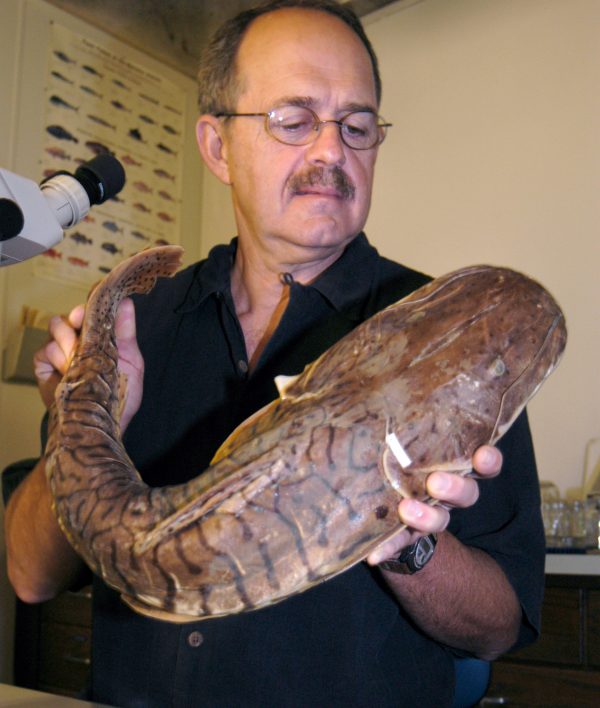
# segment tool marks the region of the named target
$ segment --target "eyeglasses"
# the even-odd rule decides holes
[[[347,146],[355,150],[365,150],[373,148],[384,140],[387,128],[391,126],[373,112],[367,110],[350,112],[338,120],[333,119],[323,120],[312,110],[307,107],[299,106],[284,106],[265,113],[236,113],[222,112],[215,114],[215,117],[231,118],[238,117],[264,117],[266,133],[282,144],[299,146],[311,144],[319,133],[322,125],[332,123],[337,124],[342,142]]]

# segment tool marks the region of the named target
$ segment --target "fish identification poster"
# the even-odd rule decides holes
[[[47,63],[43,148],[40,160],[40,180],[63,169],[73,174],[79,165],[104,152],[112,153],[122,164],[126,172],[126,186],[116,197],[92,208],[86,219],[68,230],[63,241],[36,260],[35,274],[88,287],[97,281],[121,260],[146,247],[159,244],[180,242],[181,183],[184,119],[187,96],[183,90],[155,72],[131,61],[126,45],[113,40],[104,46],[53,22]]]

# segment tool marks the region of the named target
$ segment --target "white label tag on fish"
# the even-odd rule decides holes
[[[391,451],[401,466],[404,468],[408,467],[412,461],[401,444],[398,438],[394,432],[386,434],[385,440]]]

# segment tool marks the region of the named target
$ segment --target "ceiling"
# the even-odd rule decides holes
[[[208,38],[223,21],[243,10],[256,4],[255,0],[46,0],[51,3],[165,64],[191,77],[195,77],[200,53]],[[418,0],[344,0],[351,4],[360,17],[394,2],[412,4]]]

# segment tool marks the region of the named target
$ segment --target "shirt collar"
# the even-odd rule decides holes
[[[315,289],[338,311],[343,311],[352,319],[360,319],[362,306],[358,305],[365,300],[372,286],[378,255],[376,249],[370,245],[364,233],[360,232],[350,243],[340,257],[308,286],[301,286]],[[181,312],[189,312],[203,303],[206,298],[214,294],[229,296],[230,290],[230,275],[237,248],[237,236],[230,243],[216,246],[211,250],[207,258],[190,269],[192,280],[177,310]]]
[[[228,243],[214,246],[209,253],[208,257],[190,268],[188,272],[191,279],[183,293],[183,297],[176,309],[177,312],[184,313],[189,312],[202,304],[209,296],[217,294],[226,295],[230,290],[230,275],[237,248],[237,236]]]
[[[368,296],[374,282],[378,253],[376,249],[370,245],[365,234],[361,232],[346,248],[341,257],[322,273],[317,278],[310,286],[315,289],[338,311],[344,311],[346,315],[352,319],[361,319],[363,305]]]

